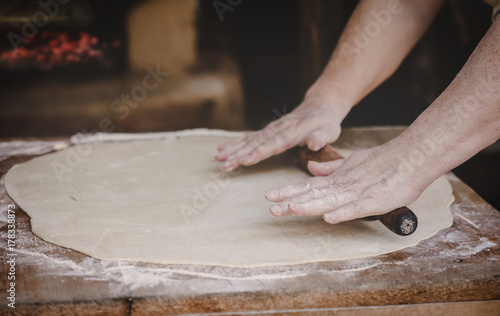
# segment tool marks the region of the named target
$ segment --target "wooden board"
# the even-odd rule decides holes
[[[9,308],[4,295],[0,309],[0,314],[33,315],[73,314],[84,315],[144,315],[151,314],[174,315],[186,313],[215,313],[265,311],[275,314],[326,314],[334,311],[340,315],[356,314],[375,315],[394,313],[404,307],[410,315],[427,314],[428,309],[449,311],[470,310],[493,315],[499,315],[500,305],[497,301],[484,302],[500,299],[500,237],[497,230],[500,225],[500,213],[488,204],[453,174],[448,174],[456,200],[451,208],[454,219],[453,226],[422,242],[416,246],[392,253],[370,258],[279,267],[237,268],[184,265],[165,265],[134,262],[98,260],[72,250],[43,241],[31,232],[29,217],[16,206],[16,246],[12,253],[7,248],[6,208],[12,202],[1,186],[0,193],[0,234],[1,238],[0,291],[4,293],[9,289],[7,275],[10,267],[6,261],[15,253],[16,309]],[[0,143],[0,173],[4,174],[14,164],[31,159],[36,154],[63,147],[68,141],[57,142]],[[393,129],[377,134],[376,130],[347,130],[348,137],[340,139],[355,148],[367,146],[366,133],[377,142],[383,142],[399,133],[400,129]],[[328,251],[328,245],[318,245],[318,251]],[[450,305],[436,304],[441,302],[456,302]],[[396,307],[403,304],[421,304]]]

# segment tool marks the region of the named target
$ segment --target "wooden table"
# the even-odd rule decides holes
[[[500,238],[498,231],[500,224],[500,213],[488,204],[451,172],[447,177],[452,185],[456,199],[451,208],[454,219],[453,226],[410,248],[371,258],[276,267],[249,268],[245,269],[207,266],[149,264],[136,262],[98,260],[75,251],[57,246],[40,239],[31,232],[29,217],[19,208],[15,207],[16,243],[14,251],[7,249],[6,209],[12,202],[2,187],[0,191],[1,279],[0,285],[1,299],[0,314],[15,315],[171,315],[201,313],[205,315],[253,315],[265,312],[274,315],[327,315],[386,315],[390,313],[414,315],[442,314],[449,315],[500,315]],[[4,174],[13,164],[28,160],[38,154],[66,146],[70,141],[63,139],[59,141],[28,141],[13,143],[0,143],[0,174]],[[402,130],[401,129],[353,129],[345,131],[339,142],[348,142],[351,147],[367,147],[366,137],[378,143],[386,141]],[[15,309],[7,307],[6,293],[10,286],[7,276],[11,267],[7,261],[15,256]]]

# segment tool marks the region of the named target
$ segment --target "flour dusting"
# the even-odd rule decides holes
[[[60,150],[68,147],[68,142],[64,141],[11,141],[9,142],[0,142],[0,161],[1,161],[13,156],[24,155],[37,155],[45,153],[56,150]]]
[[[467,219],[466,217],[460,214],[456,214],[458,217],[465,221],[469,224],[477,229],[480,229],[480,226],[472,221],[472,220]]]
[[[447,249],[440,252],[441,255],[448,256],[453,256],[468,257],[472,256],[485,249],[496,247],[499,246],[485,237],[482,237],[478,240],[480,241],[479,245],[476,241],[459,241],[458,246],[452,249]]]

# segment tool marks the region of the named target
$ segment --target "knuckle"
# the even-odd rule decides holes
[[[246,133],[245,136],[242,137],[241,141],[244,142],[249,142],[256,138],[258,133],[259,132],[248,132],[250,133]],[[238,142],[236,139],[234,142]]]
[[[358,196],[358,193],[356,191],[350,190],[346,190],[344,193],[346,199],[353,200],[355,200],[356,196]]]
[[[334,184],[336,183],[336,178],[332,177],[334,176],[328,175],[330,176],[326,176],[325,179],[326,184],[331,187],[331,188],[336,190],[338,189],[338,185]]]
[[[264,130],[257,132],[256,133],[253,138],[252,137],[251,143],[255,144],[259,144],[265,141],[268,137],[267,132],[266,134],[267,129],[264,129]]]
[[[322,187],[326,185],[324,184],[328,184],[325,178],[323,177],[314,177],[310,179],[311,187]]]
[[[383,208],[380,203],[376,200],[372,198],[365,198],[359,202],[361,203],[361,201],[363,205],[361,210],[360,211],[366,214],[369,213],[369,214],[380,215],[384,213],[382,210],[383,210]]]
[[[280,119],[275,121],[268,124],[264,130],[270,135],[277,133],[287,128],[288,128],[290,120],[285,116],[284,116]]]
[[[293,113],[289,113],[285,115],[279,120],[281,125],[282,126],[287,127],[291,126],[292,122],[296,120],[297,118],[297,116]]]
[[[313,186],[312,181],[313,180],[306,180],[303,184],[303,188],[306,190],[311,190]]]
[[[325,199],[328,204],[334,204],[336,203],[338,199],[336,194],[329,194],[325,196]]]
[[[349,215],[354,218],[357,217],[361,217],[365,215],[366,215],[367,211],[369,211],[368,205],[370,205],[364,200],[357,200],[352,203],[352,213],[350,214]]]
[[[303,211],[300,209],[293,209],[292,214],[299,216],[300,216],[304,215]]]
[[[326,143],[327,136],[324,132],[320,130],[316,130],[310,134],[309,138],[321,143]]]
[[[309,192],[310,197],[315,198],[319,197],[321,193],[317,188],[312,188]]]
[[[286,143],[288,142],[288,138],[282,133],[278,133],[280,134],[276,134],[273,139],[274,142],[280,144]]]
[[[275,150],[273,152],[274,154],[278,154],[283,152],[289,148],[287,144],[278,144],[280,145],[276,146]]]
[[[253,150],[250,155],[252,157],[259,156],[263,154],[264,150],[264,145],[259,145],[255,147],[254,146]]]
[[[284,127],[285,123],[285,121],[281,119],[282,120],[277,120],[273,122],[268,125],[270,129],[275,130],[273,131],[279,130]]]

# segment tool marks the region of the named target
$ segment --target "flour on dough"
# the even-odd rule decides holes
[[[310,176],[298,168],[294,157],[285,154],[230,174],[221,173],[213,156],[216,146],[230,139],[223,136],[211,136],[209,131],[202,135],[158,140],[111,143],[92,146],[81,145],[39,157],[13,167],[6,175],[5,182],[7,192],[30,217],[33,232],[47,241],[70,248],[100,259],[144,261],[158,263],[209,265],[240,267],[275,266],[376,256],[412,246],[451,225],[453,220],[448,207],[453,200],[451,185],[444,177],[439,178],[410,207],[419,217],[419,227],[413,235],[405,237],[397,236],[377,221],[356,220],[335,225],[326,224],[321,217],[272,217],[269,211],[270,203],[264,199],[264,190],[302,181]]]

